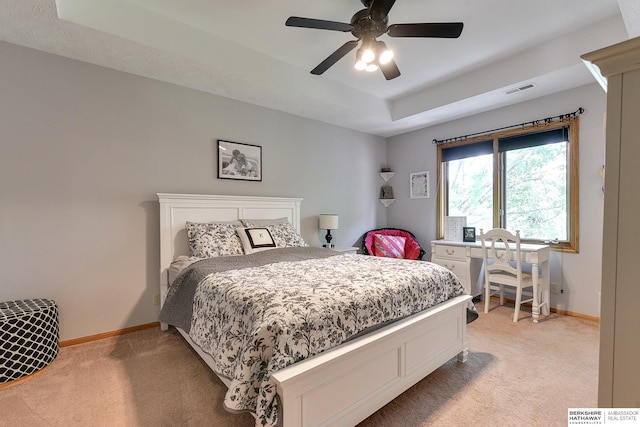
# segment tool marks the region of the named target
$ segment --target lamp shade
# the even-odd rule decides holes
[[[338,226],[339,216],[336,214],[319,214],[319,228],[327,230],[337,230]]]

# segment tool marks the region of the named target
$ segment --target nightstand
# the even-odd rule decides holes
[[[332,247],[331,249],[338,252],[348,253],[357,254],[359,248],[357,247]]]

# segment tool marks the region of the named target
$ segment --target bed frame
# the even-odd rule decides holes
[[[459,362],[465,362],[467,357],[466,324],[466,309],[471,296],[460,296],[344,344],[336,348],[290,366],[273,374],[282,404],[282,425],[286,427],[309,426],[352,426],[363,420],[456,355]],[[227,221],[241,219],[272,219],[286,217],[296,229],[300,231],[300,198],[226,196],[158,193],[160,205],[160,245],[161,267],[160,296],[163,305],[168,289],[168,270],[171,262],[179,255],[188,255],[188,245],[184,222]],[[210,367],[214,367],[212,358],[201,350],[184,331],[177,329]],[[228,386],[228,380],[221,378]]]

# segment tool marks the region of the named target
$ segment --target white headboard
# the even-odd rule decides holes
[[[296,230],[300,233],[300,210],[301,198],[266,197],[182,194],[157,193],[160,204],[160,285],[161,302],[163,305],[168,287],[168,270],[171,262],[181,255],[189,255],[188,240],[185,228],[186,221],[197,222],[228,221],[242,219],[273,219],[287,217]]]

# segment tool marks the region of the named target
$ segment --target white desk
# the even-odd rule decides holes
[[[463,242],[455,241],[435,240],[431,242],[432,252],[431,261],[452,270],[460,280],[468,293],[475,296],[482,293],[482,284],[485,278],[480,275],[482,263],[482,251],[481,242]],[[550,247],[546,245],[521,243],[521,250],[522,261],[532,265],[533,291],[532,316],[535,323],[541,313],[548,316],[550,310],[549,259]],[[540,277],[540,268],[543,272]]]

